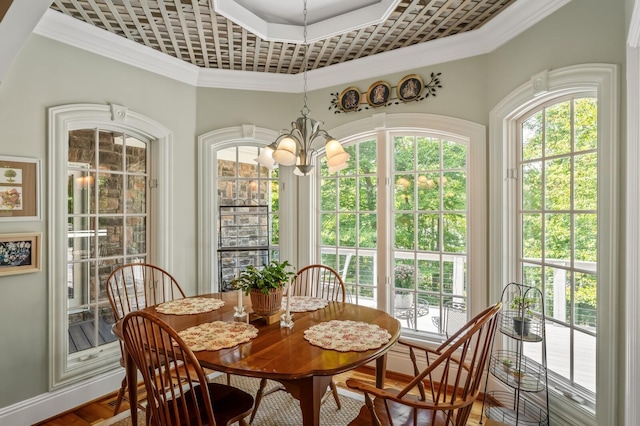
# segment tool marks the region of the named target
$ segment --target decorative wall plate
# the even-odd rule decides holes
[[[377,81],[370,86],[367,92],[367,102],[370,106],[374,107],[378,107],[386,105],[390,97],[391,90],[391,86],[387,82],[383,81]]]
[[[422,77],[416,74],[410,74],[401,79],[397,87],[397,96],[401,101],[407,102],[415,100],[419,98],[424,88],[424,83]]]
[[[357,110],[359,106],[360,102],[361,95],[359,90],[355,87],[351,86],[343,90],[339,96],[339,106],[341,110],[346,112],[351,111]]]

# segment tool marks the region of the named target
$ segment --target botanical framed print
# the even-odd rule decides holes
[[[341,110],[346,112],[351,111],[357,110],[360,103],[360,92],[357,88],[353,87],[348,87],[342,91],[342,92],[339,96],[339,106]]]
[[[370,86],[367,92],[367,101],[369,105],[373,107],[377,107],[385,105],[388,101],[390,96],[391,88],[388,82],[382,81],[377,81]]]
[[[40,220],[39,185],[40,160],[22,157],[0,156],[0,221],[15,220]]]
[[[424,83],[422,79],[419,75],[415,74],[410,74],[401,79],[397,87],[397,96],[401,101],[407,102],[415,100],[419,98],[421,94],[424,87]]]
[[[40,270],[41,237],[41,233],[15,233],[13,234],[0,234],[0,276],[35,272]]]

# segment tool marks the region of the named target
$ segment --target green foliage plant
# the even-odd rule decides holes
[[[525,314],[530,317],[532,314],[531,308],[536,304],[536,300],[533,298],[524,297],[520,296],[516,296],[510,303],[510,309],[520,312],[523,318]]]
[[[295,273],[287,268],[293,267],[287,260],[280,262],[276,260],[272,260],[269,264],[265,264],[260,268],[250,265],[240,273],[239,277],[232,280],[231,285],[233,288],[240,289],[248,296],[252,290],[258,290],[267,296],[272,289],[278,289],[284,286]]]

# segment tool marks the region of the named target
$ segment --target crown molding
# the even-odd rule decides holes
[[[125,38],[111,33],[59,12],[49,9],[34,29],[33,33],[127,64],[160,75],[195,86],[197,82],[199,71],[198,67]]]
[[[523,32],[572,0],[518,0],[479,30],[460,34],[314,70],[308,72],[308,90],[315,90],[348,83],[356,80],[363,80],[389,74],[476,56],[489,53]],[[303,93],[303,76],[258,72],[209,69],[202,69],[152,49],[49,9],[33,31],[39,35],[194,86],[200,87],[295,93]]]

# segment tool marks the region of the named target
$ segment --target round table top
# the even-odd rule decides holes
[[[314,311],[293,313],[294,326],[290,328],[281,328],[278,322],[268,325],[264,319],[259,318],[250,322],[258,329],[258,335],[249,341],[233,347],[211,351],[199,351],[195,353],[202,366],[219,371],[255,377],[292,380],[313,376],[329,376],[341,373],[365,364],[381,356],[398,340],[401,330],[399,321],[383,311],[368,307],[347,303],[331,301],[326,307]],[[349,351],[343,352],[321,348],[310,343],[304,338],[304,332],[311,327],[331,320],[356,321],[374,324],[388,331],[391,336],[390,341],[377,348],[363,351]],[[218,309],[205,313],[189,315],[175,315],[158,313],[153,306],[145,308],[159,317],[176,330],[180,331],[202,323],[216,321],[232,321],[237,298],[236,291],[197,296],[222,299],[226,303]],[[244,304],[250,303],[249,298],[244,298]],[[251,313],[250,304],[246,310]]]

